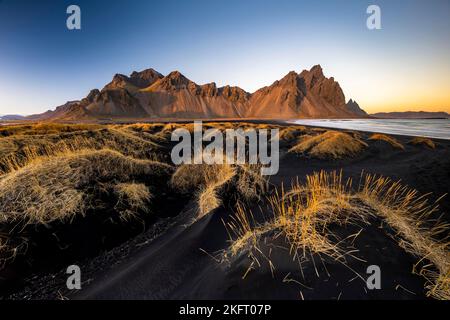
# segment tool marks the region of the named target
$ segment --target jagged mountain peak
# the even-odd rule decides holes
[[[323,78],[324,77],[323,70],[320,64],[316,64],[318,65],[314,65],[308,72],[317,77]]]
[[[172,79],[178,81],[185,82],[189,82],[191,81],[180,72],[181,71],[176,70],[171,72],[165,77],[168,79]]]
[[[132,72],[130,76],[131,81],[137,86],[141,88],[143,88],[147,87],[151,85],[158,80],[164,77],[163,76],[163,75],[157,71],[151,68],[150,68],[139,72],[135,71]]]
[[[154,84],[153,89],[171,90],[192,89],[196,89],[197,85],[186,77],[180,72],[176,70],[171,72],[166,76],[160,79]]]
[[[113,89],[126,89],[130,91],[136,91],[147,87],[151,85],[155,82],[164,76],[155,70],[150,68],[139,72],[133,71],[130,76],[128,76],[119,73],[114,75],[112,81],[105,86],[102,90]]]
[[[289,71],[280,81],[279,79],[279,83],[294,83],[297,79],[299,75],[294,71]]]
[[[132,78],[138,78],[147,79],[151,77],[158,77],[162,78],[164,76],[153,68],[149,68],[141,71],[133,71],[130,76]]]
[[[362,116],[366,116],[368,115],[359,105],[355,100],[351,99],[350,98],[346,105],[347,109],[351,112],[356,114],[357,115]]]
[[[125,75],[117,73],[117,74],[114,75],[112,80],[103,88],[105,89],[112,89],[123,88],[129,85],[129,78]]]

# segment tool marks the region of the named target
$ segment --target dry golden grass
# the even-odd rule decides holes
[[[367,223],[369,216],[378,216],[386,221],[398,234],[399,244],[407,251],[423,260],[431,262],[417,272],[426,278],[428,295],[440,299],[450,299],[449,277],[450,261],[448,236],[449,226],[433,219],[436,209],[436,205],[429,205],[425,199],[416,192],[386,178],[367,175],[363,177],[362,183],[357,190],[352,189],[352,180],[343,181],[341,173],[321,171],[307,177],[305,185],[295,181],[290,191],[286,192],[283,188],[268,199],[274,216],[262,223],[255,223],[252,214],[241,207],[226,225],[231,243],[229,250],[224,253],[223,260],[246,252],[253,261],[251,266],[260,265],[257,257],[258,245],[261,238],[284,236],[289,246],[294,259],[307,259],[308,253],[328,256],[345,265],[347,256],[352,256],[352,250],[343,247],[343,241],[338,241],[328,227],[333,224],[343,225],[359,222]],[[348,238],[358,236],[351,234]]]
[[[50,224],[56,221],[70,222],[76,217],[85,215],[88,209],[102,210],[111,205],[121,219],[128,220],[148,211],[151,197],[149,187],[137,181],[147,181],[171,174],[172,167],[159,161],[162,155],[156,153],[160,147],[152,132],[158,132],[163,127],[155,124],[153,129],[146,125],[70,125],[51,123],[21,125],[0,127],[0,262],[11,261],[28,241],[20,231],[30,225]],[[106,203],[102,197],[107,197],[118,203]]]
[[[154,138],[156,142],[161,141],[161,142],[168,141],[169,141],[171,136],[172,132],[178,129],[185,129],[189,131],[192,135],[194,132],[194,124],[192,123],[169,123],[165,124],[156,124],[154,129],[159,128],[158,132],[157,130],[157,133],[155,129],[152,133]]]
[[[260,130],[261,129],[267,129],[267,130],[279,128],[279,126],[277,125],[272,124],[256,123],[248,123],[243,125],[248,128],[252,128]]]
[[[358,194],[359,198],[379,215],[385,219],[387,223],[397,231],[400,239],[400,244],[404,249],[423,260],[429,260],[432,265],[427,265],[417,272],[428,279],[427,289],[429,295],[437,298],[449,300],[450,296],[449,274],[450,270],[450,243],[448,239],[449,225],[433,218],[437,210],[437,205],[429,205],[424,196],[420,196],[417,191],[403,186],[398,182],[394,182],[387,178],[366,175],[364,183]]]
[[[360,139],[362,139],[361,133],[357,131],[349,130],[348,131],[344,131],[344,133],[348,134],[355,138]]]
[[[222,205],[222,201],[219,194],[218,195],[218,190],[221,186],[221,184],[212,184],[204,187],[200,189],[197,195],[197,203],[199,212],[197,218],[200,218]]]
[[[301,185],[298,181],[293,184],[291,189],[288,193],[283,188],[268,199],[272,210],[273,215],[269,221],[261,225],[248,222],[254,220],[245,217],[245,211],[240,207],[237,213],[237,217],[228,225],[231,234],[237,236],[237,241],[232,243],[231,252],[235,255],[241,249],[247,247],[246,242],[257,243],[255,236],[259,237],[264,234],[275,231],[283,233],[291,246],[290,251],[295,257],[301,250],[303,256],[308,251],[316,253],[323,253],[338,259],[343,259],[345,253],[341,251],[327,239],[327,235],[331,235],[327,228],[332,223],[346,223],[356,216],[367,215],[366,210],[359,210],[350,214],[342,215],[348,210],[355,207],[354,199],[348,192],[352,180],[342,183],[342,174],[321,172],[307,177],[306,185]]]
[[[134,135],[136,135],[146,140],[157,142],[157,143],[163,141],[162,134],[158,134],[163,130],[163,128],[167,125],[163,123],[134,123],[136,124],[123,125],[125,126],[117,125],[117,129],[121,130],[130,131]]]
[[[234,184],[237,190],[240,200],[247,202],[254,200],[259,199],[261,195],[267,191],[268,187],[268,183],[266,177],[262,176],[260,171],[262,167],[259,165],[236,165],[236,173],[234,181]]]
[[[312,135],[305,135],[300,137],[296,145],[291,148],[288,152],[306,154],[313,157],[324,159],[329,158],[338,159],[355,155],[362,151],[367,145],[366,143],[359,139],[342,132],[334,131],[328,131],[318,135],[310,136]]]
[[[207,165],[209,164],[186,164],[178,167],[171,179],[171,185],[177,190],[183,193],[189,193],[196,192],[197,201],[199,209],[199,217],[203,216],[221,205],[222,201],[220,195],[225,188],[234,187],[239,198],[245,201],[257,199],[261,193],[267,189],[267,182],[260,174],[260,167],[253,165],[241,165],[219,164]]]
[[[232,129],[236,129],[240,128],[245,130],[248,129],[281,129],[285,127],[283,126],[282,126],[274,124],[254,123],[250,122],[207,122],[202,125],[206,128],[213,128],[221,130]]]
[[[0,174],[11,172],[19,169],[33,162],[46,161],[51,157],[76,152],[90,147],[91,143],[89,141],[82,138],[76,138],[69,141],[62,140],[54,144],[48,143],[44,140],[32,140],[30,144],[23,145],[20,140],[20,147],[8,149],[8,154],[3,156],[0,161]],[[3,143],[7,139],[0,141],[0,145],[3,147],[2,141]],[[5,151],[5,147],[1,150]]]
[[[295,139],[306,132],[306,127],[302,126],[294,126],[292,127],[288,127],[280,129],[279,134],[279,140],[286,141],[291,141]]]
[[[378,133],[371,135],[369,138],[369,140],[378,141],[384,141],[390,144],[392,147],[403,150],[405,149],[403,145],[400,143],[394,138],[390,136],[383,134],[379,134]]]
[[[225,129],[228,125],[227,123],[217,122],[206,122],[208,123],[204,123],[204,126],[209,129],[210,128],[221,129]]]
[[[178,129],[185,129],[192,133],[194,132],[194,123],[188,122],[190,123],[169,123],[164,126],[161,131],[161,132],[170,133],[175,130]]]
[[[208,127],[217,129],[221,130],[232,129],[237,127],[237,125],[235,123],[231,122],[209,122],[205,125]]]
[[[122,219],[127,220],[134,218],[139,211],[145,212],[149,212],[149,201],[152,197],[149,188],[145,184],[141,183],[130,182],[128,183],[119,183],[113,187],[118,199],[115,209],[119,212]]]
[[[214,164],[215,165],[199,164],[186,164],[178,167],[171,179],[171,185],[177,190],[184,193],[191,193],[196,190],[197,194],[197,201],[199,209],[199,218],[221,205],[221,200],[217,194],[218,190],[232,179],[236,173],[235,167],[226,164],[222,165]]]
[[[416,137],[407,143],[414,145],[423,145],[428,147],[431,149],[435,149],[436,147],[435,143],[431,139],[423,137]]]
[[[38,160],[43,160],[47,158],[60,155],[64,155],[65,153],[81,151],[87,149],[95,149],[99,150],[105,148],[118,151],[128,156],[132,156],[138,158],[159,160],[155,158],[155,150],[158,150],[159,145],[150,139],[145,139],[133,134],[125,129],[120,129],[109,127],[104,127],[100,129],[89,131],[78,131],[66,133],[42,135],[17,135],[9,137],[0,138],[0,174],[19,169],[24,166]]]
[[[235,170],[233,166],[229,165],[220,165],[216,164],[212,165],[202,164],[184,164],[177,168],[171,179],[171,185],[180,192],[186,193],[190,193],[197,188],[201,188],[213,184],[219,184],[230,180],[235,174]]]
[[[0,222],[22,222],[26,224],[46,224],[56,220],[68,221],[78,214],[84,214],[90,203],[93,190],[88,188],[106,183],[113,183],[126,182],[132,180],[136,177],[167,174],[170,169],[169,165],[149,160],[140,160],[125,156],[119,152],[110,150],[87,151],[72,153],[47,159],[46,161],[38,161],[2,176],[0,180]]]
[[[87,131],[96,130],[102,128],[102,125],[94,124],[65,124],[46,122],[41,123],[23,124],[0,126],[0,136],[25,135],[40,135],[53,134],[66,133],[80,131]]]

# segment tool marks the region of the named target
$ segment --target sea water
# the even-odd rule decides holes
[[[385,133],[390,134],[413,136],[418,136],[450,140],[450,119],[347,119],[300,119],[293,121],[289,121],[297,124],[313,126],[355,130],[361,131]]]

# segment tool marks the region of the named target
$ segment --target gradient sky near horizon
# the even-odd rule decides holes
[[[0,114],[25,114],[40,113],[71,100],[81,99],[93,88],[102,88],[116,72],[126,74],[151,67],[164,74],[177,69],[192,80],[200,84],[214,81],[219,85],[237,85],[250,92],[273,82],[292,70],[299,72],[321,63],[326,76],[332,76],[340,83],[347,99],[354,98],[367,112],[418,110],[450,112],[450,0],[330,1],[269,0],[223,1],[206,0],[126,1],[61,0],[46,1],[0,0]],[[82,30],[71,31],[66,28],[66,9],[72,3],[81,7]],[[367,6],[375,3],[381,7],[382,30],[370,30],[366,28]]]

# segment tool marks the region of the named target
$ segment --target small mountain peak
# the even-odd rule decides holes
[[[157,81],[152,87],[152,89],[156,89],[160,88],[166,90],[173,90],[188,89],[193,92],[197,92],[200,87],[187,78],[178,71],[173,71],[163,78]]]
[[[138,72],[136,71],[131,72],[130,78],[134,85],[135,85],[141,88],[147,87],[163,77],[163,75],[151,68]]]
[[[299,84],[299,74],[298,74],[294,71],[290,71],[290,72],[286,74],[283,78],[277,81],[276,81],[269,87],[267,89],[280,86],[284,88],[298,88]]]
[[[121,74],[118,73],[113,76],[113,81],[116,80],[126,80],[129,78],[125,75]]]
[[[218,92],[217,86],[215,82],[211,82],[200,86],[200,88],[199,88],[202,95],[207,96],[215,96],[219,93]]]
[[[117,74],[114,75],[112,81],[105,86],[104,89],[116,89],[125,87],[129,81],[129,78],[125,75],[117,73]]]
[[[295,81],[297,79],[298,75],[295,71],[290,71],[289,73],[284,76],[281,80],[278,81],[281,83],[285,83]]]
[[[162,75],[159,72],[152,68],[150,68],[140,71],[133,71],[130,76],[131,77],[141,77],[147,75]]]
[[[231,86],[227,85],[220,88],[219,87],[219,92],[227,99],[231,101],[240,102],[245,102],[249,99],[250,94],[241,88],[236,86]]]
[[[320,64],[316,65],[314,65],[310,70],[309,72],[318,77],[324,77],[323,70]]]
[[[173,71],[166,76],[165,78],[171,80],[172,84],[189,84],[190,80],[187,78],[180,72],[176,70],[177,71]]]
[[[348,104],[352,104],[357,105],[359,104],[355,101],[357,100],[353,100],[352,98],[350,98],[347,103]]]
[[[176,70],[171,72],[167,75],[167,77],[172,78],[184,77],[180,71]]]
[[[201,86],[204,87],[217,88],[217,84],[214,82],[209,82],[211,83],[207,83]]]
[[[355,100],[351,99],[349,99],[349,100],[346,104],[347,109],[352,113],[358,116],[367,116],[367,114],[359,105]]]
[[[94,101],[97,97],[98,96],[100,95],[100,91],[97,89],[91,89],[89,93],[85,99],[86,99],[86,101],[90,103]]]

